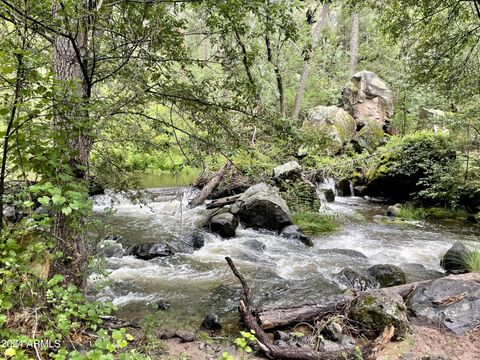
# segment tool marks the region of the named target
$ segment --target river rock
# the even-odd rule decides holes
[[[374,265],[367,270],[367,272],[371,277],[375,278],[382,287],[387,287],[404,284],[406,283],[406,275],[400,267],[394,265],[388,264],[378,264]]]
[[[194,333],[190,332],[178,332],[177,335],[181,340],[182,343],[194,342],[196,338]]]
[[[385,144],[387,140],[384,130],[387,126],[378,122],[374,119],[367,118],[363,118],[360,123],[357,123],[357,131],[352,142],[357,148],[359,153],[360,153],[366,150],[367,152],[371,153],[377,148],[381,145]]]
[[[286,333],[282,331],[276,331],[274,334],[274,340],[280,340],[286,342],[288,342],[291,338],[290,334]]]
[[[325,254],[341,255],[350,257],[355,258],[359,258],[367,259],[367,256],[362,253],[361,252],[356,250],[348,249],[330,248],[332,249],[323,249],[319,251],[320,253]]]
[[[239,216],[240,220],[248,227],[263,228],[271,230],[279,230],[289,225],[294,224],[288,207],[285,201],[279,194],[277,189],[264,183],[260,183],[251,187],[245,191],[231,208],[231,212],[235,215]]]
[[[323,331],[323,333],[327,339],[334,341],[338,341],[342,338],[343,332],[342,326],[336,322],[334,321],[328,324]]]
[[[377,75],[369,71],[361,71],[353,75],[342,91],[342,98],[344,107],[349,114],[356,120],[357,124],[361,124],[365,119],[374,119],[381,127],[385,126],[394,115],[394,95],[387,83]]]
[[[258,240],[253,239],[245,242],[243,243],[249,248],[254,251],[260,253],[264,252],[266,249],[266,245]]]
[[[358,271],[354,270],[350,268],[345,268],[337,274],[335,276],[338,282],[343,285],[350,289],[357,291],[367,291],[365,290],[375,289],[380,287],[377,281],[373,278],[369,276]]]
[[[316,135],[324,137],[328,135],[330,139],[329,149],[334,153],[341,149],[345,144],[352,140],[356,130],[356,123],[354,119],[347,111],[335,106],[318,106],[309,110],[305,121],[302,127],[303,131]]]
[[[302,169],[298,162],[294,161],[290,161],[290,162],[284,164],[276,167],[273,170],[273,178],[275,181],[279,181],[288,179],[293,180],[300,178]]]
[[[407,283],[436,279],[445,276],[445,273],[432,269],[426,268],[423,264],[413,263],[402,263],[400,267],[405,273],[407,279]]]
[[[313,244],[312,240],[303,233],[299,226],[295,225],[289,225],[284,228],[280,231],[280,235],[287,238],[297,240],[303,243],[308,246],[313,246]]]
[[[128,254],[144,260],[149,260],[158,257],[165,257],[173,255],[174,253],[171,247],[164,243],[148,243],[144,244],[136,244],[129,248]]]
[[[395,329],[394,337],[397,339],[404,337],[410,327],[408,321],[406,307],[401,296],[395,293],[390,293],[383,290],[375,290],[375,292],[367,292],[362,294],[356,299],[349,312],[349,317],[360,325],[364,334],[370,338],[374,338],[381,334],[387,325],[393,325]]]
[[[174,250],[177,252],[186,253],[191,253],[194,251],[198,250],[204,246],[205,242],[205,234],[200,231],[196,230],[184,236],[175,244]]]
[[[100,242],[97,246],[96,251],[98,255],[108,258],[113,257],[122,257],[124,254],[124,250],[122,244],[118,242],[121,238],[117,235],[110,235]]]
[[[465,259],[468,255],[470,251],[467,246],[460,242],[456,242],[443,256],[440,262],[441,267],[449,273],[453,273],[456,274],[468,272],[467,267],[466,269]]]
[[[20,211],[14,206],[5,206],[3,210],[3,218],[6,223],[11,223],[13,224],[18,222],[22,217],[22,215]]]
[[[441,325],[459,335],[475,328],[480,325],[480,283],[473,281],[442,278],[424,284],[420,284],[412,293],[407,300],[407,305],[419,321],[429,324]]]
[[[354,196],[362,197],[366,195],[367,195],[367,186],[365,185],[356,185],[358,186],[354,186],[353,190],[354,194]]]
[[[402,208],[401,204],[398,204],[397,202],[397,204],[389,206],[387,209],[387,211],[386,215],[390,217],[398,217],[400,214]]]
[[[334,202],[335,200],[335,194],[334,190],[330,189],[322,189],[321,191],[324,196],[326,201],[329,202]]]
[[[238,227],[239,223],[238,219],[233,214],[229,213],[222,213],[214,216],[210,219],[209,223],[209,227],[211,231],[217,233],[225,238],[234,237],[237,226]]]
[[[214,314],[208,314],[203,320],[201,326],[203,329],[210,330],[220,330],[222,327],[219,321],[219,319],[218,315]]]
[[[342,179],[336,183],[336,189],[339,196],[343,196],[345,197],[352,196],[351,183],[349,179],[343,178],[345,179]]]

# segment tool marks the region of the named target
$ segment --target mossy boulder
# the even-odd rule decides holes
[[[456,242],[443,256],[440,262],[442,268],[449,273],[457,274],[462,273],[468,272],[466,261],[466,259],[470,251],[466,245],[460,242]]]
[[[377,281],[373,278],[367,274],[354,270],[350,268],[346,268],[341,271],[335,275],[335,279],[342,285],[349,289],[352,289],[356,291],[367,291],[365,290],[375,289],[380,287]]]
[[[355,134],[356,128],[356,123],[353,117],[344,110],[335,106],[318,106],[309,110],[305,121],[302,128],[304,131],[321,136],[327,135],[330,139],[329,144],[330,149],[333,153],[339,151],[344,145],[352,140]]]
[[[357,132],[352,140],[360,147],[360,149],[368,151],[370,153],[380,146],[385,144],[386,140],[386,136],[382,127],[378,122],[373,119],[366,118],[362,120],[361,124],[357,124]]]
[[[281,195],[285,200],[292,212],[305,211],[318,211],[320,207],[320,201],[315,187],[311,182],[298,178],[296,179],[288,179],[278,182],[277,185]]]
[[[360,325],[363,333],[370,338],[374,338],[381,334],[387,325],[393,325],[395,329],[394,337],[397,339],[403,338],[410,328],[408,320],[406,307],[401,296],[397,294],[388,292],[383,290],[377,290],[374,292],[367,292],[362,294],[356,299],[349,312],[349,317]]]

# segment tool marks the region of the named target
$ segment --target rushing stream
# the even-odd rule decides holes
[[[256,296],[257,302],[262,308],[293,305],[317,299],[324,295],[339,293],[344,290],[335,280],[334,274],[346,267],[361,269],[376,264],[385,263],[398,265],[405,270],[410,281],[438,277],[440,256],[456,241],[476,242],[475,229],[454,223],[405,222],[385,217],[386,205],[356,197],[337,197],[336,202],[321,206],[323,210],[334,214],[341,226],[338,231],[314,238],[314,247],[308,247],[299,242],[280,237],[270,232],[238,228],[236,238],[224,240],[216,234],[205,233],[205,247],[190,254],[177,253],[173,256],[146,261],[123,255],[119,248],[126,249],[133,244],[158,241],[175,243],[184,236],[190,234],[205,217],[205,208],[188,209],[187,203],[193,192],[191,188],[150,189],[145,204],[137,204],[121,194],[108,194],[95,197],[95,209],[102,221],[109,225],[109,233],[119,235],[115,241],[110,240],[108,244],[118,248],[114,255],[106,259],[107,276],[92,274],[90,284],[107,279],[108,286],[96,296],[104,300],[111,300],[120,308],[119,313],[121,317],[140,322],[149,314],[154,314],[150,304],[162,299],[172,305],[168,310],[159,314],[166,326],[177,328],[197,328],[206,314],[216,313],[227,328],[235,326],[240,289],[224,258],[230,256],[247,278]],[[326,249],[352,249],[362,252],[367,258],[349,256]],[[251,240],[261,241],[267,249],[260,253],[251,247]],[[422,269],[412,264],[423,264],[427,269]]]

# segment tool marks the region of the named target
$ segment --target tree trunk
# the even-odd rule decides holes
[[[305,58],[303,70],[300,78],[295,100],[294,110],[292,116],[294,120],[298,119],[300,112],[303,98],[305,91],[306,84],[309,74],[311,60],[313,56],[314,52],[318,45],[320,38],[321,33],[326,26],[329,13],[329,4],[327,2],[323,4],[320,16],[316,23],[313,31],[311,44],[310,48],[305,51]]]
[[[299,323],[312,321],[317,318],[327,315],[341,313],[357,296],[341,294],[326,297],[314,304],[308,304],[297,307],[275,309],[262,311],[258,313],[259,322],[263,329],[271,329],[292,326]],[[404,298],[410,294],[416,287],[429,281],[423,281],[386,288],[380,290],[398,294]],[[459,280],[471,280],[480,281],[480,273],[470,273],[459,275],[450,275],[448,278]]]
[[[359,14],[357,11],[353,13],[350,47],[350,76],[352,76],[356,73],[357,69],[358,60],[359,38]]]
[[[67,161],[76,179],[81,183],[86,183],[89,158],[92,142],[89,136],[89,116],[88,107],[91,90],[91,85],[88,75],[86,59],[87,55],[87,19],[80,17],[76,19],[57,18],[77,31],[73,34],[66,28],[63,33],[56,36],[53,46],[53,58],[55,79],[58,85],[54,100],[54,127],[64,138],[64,143],[56,142],[60,150],[66,150]],[[79,225],[76,231],[70,226],[68,217],[59,212],[55,217],[52,232],[56,242],[56,250],[64,254],[51,265],[50,274],[60,274],[65,276],[65,281],[83,287],[88,257],[88,250],[86,237]],[[54,8],[56,14],[61,13],[61,4],[56,4]],[[90,9],[90,2],[86,1],[81,3],[86,9]]]
[[[265,36],[265,42],[267,50],[267,59],[273,66],[277,84],[277,88],[279,95],[279,108],[281,118],[286,118],[286,111],[285,98],[283,82],[283,78],[280,69],[278,65],[278,59],[276,63],[273,58],[270,40],[268,33]]]

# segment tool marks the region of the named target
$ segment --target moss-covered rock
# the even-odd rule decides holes
[[[367,270],[367,273],[372,277],[376,279],[382,287],[387,287],[404,284],[406,283],[406,275],[400,267],[394,265],[388,264],[378,264],[374,265]]]
[[[386,136],[382,127],[378,122],[372,119],[364,119],[356,134],[353,139],[363,151],[363,149],[370,153],[380,146],[386,143]]]
[[[360,295],[352,306],[349,312],[349,317],[354,321],[358,322],[364,334],[370,338],[374,338],[381,334],[387,325],[393,325],[395,329],[394,337],[397,339],[403,338],[410,328],[407,316],[406,307],[400,295],[380,290],[373,292],[367,292]]]
[[[314,185],[308,181],[297,178],[296,180],[288,179],[278,182],[277,185],[280,190],[280,195],[284,198],[292,212],[307,211],[318,211],[320,207],[320,202]]]
[[[306,119],[301,129],[314,135],[322,136],[327,135],[330,139],[329,147],[331,151],[335,153],[341,149],[344,145],[352,140],[356,130],[356,123],[353,117],[344,110],[335,106],[317,106],[309,111]]]

